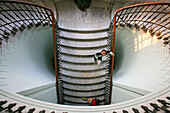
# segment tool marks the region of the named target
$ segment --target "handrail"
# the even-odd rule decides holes
[[[35,25],[37,27],[41,25],[42,24],[45,26],[50,24],[51,26],[52,24],[53,38],[54,57],[56,76],[56,84],[57,86],[58,87],[58,78],[57,67],[56,52],[56,48],[55,39],[56,41],[55,32],[55,21],[54,14],[51,9],[48,8],[44,6],[39,5],[29,2],[13,0],[0,0],[0,16],[1,14],[0,22],[1,20],[0,27],[0,48],[2,48],[3,42],[4,39],[7,44],[8,42],[10,32],[14,37],[18,29],[22,32],[27,27],[29,29]],[[59,101],[59,96],[58,99]],[[59,89],[57,88],[57,90]]]
[[[161,99],[162,100],[169,102],[169,86],[168,86],[163,89],[153,93],[151,93],[145,96],[143,96],[140,98],[138,98],[124,102],[109,105],[101,106],[70,106],[58,104],[45,102],[43,101],[33,99],[23,96],[16,94],[12,94],[7,92],[0,89],[0,94],[1,100],[0,98],[0,103],[2,103],[2,101],[9,101],[9,103],[6,103],[5,107],[6,106],[10,104],[15,102],[18,106],[17,107],[24,105],[26,106],[26,110],[24,111],[29,111],[30,109],[35,108],[35,112],[37,112],[37,113],[43,110],[46,110],[47,112],[48,113],[53,113],[48,111],[50,110],[56,112],[71,112],[78,113],[82,112],[91,113],[102,112],[111,113],[109,112],[117,113],[121,112],[123,110],[128,110],[128,113],[131,113],[133,109],[138,109],[141,113],[145,112],[139,107],[143,106],[147,106],[152,109],[148,104],[153,103],[157,103],[156,101]],[[160,107],[165,107],[163,106],[159,104]],[[3,108],[4,106],[2,106],[2,110]],[[163,110],[159,109],[162,111],[165,111]],[[168,101],[167,100],[168,98]]]
[[[145,33],[148,29],[151,35],[151,36],[155,35],[159,37],[156,39],[162,39],[164,40],[163,44],[168,45],[170,41],[168,37],[169,37],[170,32],[170,28],[166,27],[167,26],[170,24],[167,17],[166,19],[165,16],[170,14],[166,9],[170,6],[170,3],[168,2],[151,2],[147,3],[144,3],[127,6],[119,9],[115,12],[113,20],[113,34],[112,51],[114,54],[115,50],[115,40],[116,26],[121,25],[119,26],[124,26],[126,25],[130,27],[132,27],[133,26],[137,31],[140,27]],[[110,95],[109,100],[111,101],[112,83],[113,73],[114,61],[114,57],[112,56],[111,72],[110,83]],[[138,11],[137,11],[140,6],[142,8]],[[160,7],[158,8],[154,8],[158,6]],[[155,6],[151,8],[150,6]],[[161,9],[163,11],[158,11]],[[166,6],[165,8],[162,6]],[[143,19],[148,18],[145,20]],[[151,9],[153,10],[148,10]],[[162,21],[160,20],[163,19]],[[144,9],[145,8],[147,9]],[[136,11],[133,11],[134,10]],[[147,17],[148,16],[150,17]]]

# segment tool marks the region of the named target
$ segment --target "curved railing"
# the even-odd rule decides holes
[[[100,112],[111,113],[145,113],[143,112],[151,113],[155,113],[162,112],[169,113],[170,98],[169,95],[169,87],[164,87],[166,88],[159,91],[140,98],[135,99],[133,100],[115,104],[102,106],[71,106],[56,104],[45,102],[29,98],[19,95],[15,94],[11,94],[7,92],[0,90],[0,112],[8,112],[13,113],[17,112],[30,113],[68,113],[72,112],[77,113],[83,112],[81,113],[96,113]]]
[[[115,50],[115,40],[116,26],[120,26],[123,27],[125,26],[136,29],[137,30],[141,29],[145,32],[149,31],[149,32],[151,36],[156,35],[158,40],[162,40],[161,39],[164,41],[163,43],[165,46],[169,44],[170,40],[170,27],[169,29],[170,23],[170,9],[170,3],[158,2],[151,2],[149,3],[145,3],[132,5],[121,8],[116,11],[113,20],[113,38],[111,42],[109,43],[112,43],[112,49],[111,49],[114,54]],[[113,71],[114,59],[112,58],[111,68],[110,85],[110,99],[108,100],[111,100],[112,81]]]
[[[2,46],[10,40],[10,37],[9,37],[11,34],[14,39],[17,32],[22,32],[26,29],[30,29],[33,27],[38,27],[42,25],[45,26],[49,25],[52,26],[53,32],[53,40],[54,54],[54,58],[56,74],[56,84],[57,86],[58,87],[58,79],[57,74],[58,76],[57,69],[57,62],[56,53],[57,55],[55,40],[56,40],[55,33],[57,33],[56,29],[55,28],[55,24],[57,25],[55,21],[54,14],[51,9],[33,3],[20,1],[10,0],[5,0],[7,1],[1,0],[0,1],[0,48],[1,50],[6,47]],[[3,51],[2,53],[1,51],[1,55],[3,55]],[[59,89],[57,88],[57,90]],[[59,101],[59,98],[58,99]]]
[[[0,21],[1,19],[0,26],[0,47],[3,48],[2,44],[8,43],[9,39],[9,34],[15,36],[16,33],[20,31],[21,33],[24,29],[28,28],[29,29],[34,26],[37,27],[43,23],[44,27],[48,24],[53,25],[53,35],[55,67],[56,73],[58,69],[57,65],[58,63],[56,58],[59,48],[56,48],[56,43],[57,43],[55,35],[57,35],[55,31],[55,26],[54,16],[53,12],[49,9],[41,6],[26,2],[14,1],[4,1],[0,0]],[[122,8],[116,12],[113,23],[113,34],[111,33],[109,32],[111,36],[113,35],[113,41],[107,43],[113,44],[111,49],[114,53],[115,31],[117,25],[123,26],[127,25],[129,27],[134,27],[135,29],[139,29],[141,24],[141,28],[146,32],[147,29],[152,35],[156,34],[158,37],[158,39],[163,39],[165,45],[169,45],[169,27],[168,29],[169,22],[167,17],[166,19],[166,15],[169,15],[169,12],[166,12],[169,6],[169,3],[146,3],[142,4],[134,5]],[[18,96],[10,94],[6,92],[0,91],[0,96],[7,99],[7,101],[3,100],[0,101],[0,111],[3,111],[7,109],[11,112],[12,108],[19,102],[19,105],[23,104],[23,106],[18,106],[18,108],[12,112],[20,112],[29,106],[37,107],[37,109],[40,107],[47,110],[51,109],[58,111],[72,111],[70,112],[78,111],[76,112],[83,111],[89,111],[93,112],[100,111],[109,111],[107,110],[113,111],[115,109],[121,109],[138,104],[145,103],[152,100],[157,98],[163,94],[168,95],[168,89],[166,92],[161,91],[152,95],[139,100],[138,102],[134,100],[121,105],[99,106],[88,109],[85,107],[81,107],[84,109],[79,109],[76,107],[64,106],[55,104],[49,104]],[[143,9],[145,12],[137,14],[138,7],[143,8],[152,9],[156,9],[157,6],[150,8],[149,7],[155,5],[161,6],[157,8],[155,13],[151,11],[152,14],[147,17],[150,11]],[[155,104],[149,105],[156,107],[155,109],[162,110],[166,112],[165,106],[169,105],[169,103],[164,101],[157,101],[163,105],[163,107],[157,106]],[[111,58],[112,64],[109,72],[111,73],[110,77],[110,81],[108,80],[110,86],[112,86],[113,67],[113,58]],[[145,106],[145,104],[142,104],[141,108],[145,111],[152,111]],[[106,93],[109,94],[109,98],[111,98],[111,93],[112,87],[109,88],[110,92]],[[137,108],[133,108],[134,113],[138,113]],[[36,111],[33,107],[29,112],[30,113]],[[163,14],[157,14],[162,8]],[[140,20],[140,18],[148,18],[144,21]],[[157,19],[156,22],[160,22],[161,24],[155,24],[155,19]],[[39,112],[43,113],[47,111],[43,110]],[[5,107],[2,106],[7,103],[8,105]],[[170,98],[166,96],[167,97],[166,101]],[[9,98],[9,105],[7,102]],[[148,20],[154,20],[149,22]],[[12,102],[18,102],[16,103],[10,103]],[[123,112],[127,112],[125,109]],[[161,23],[166,23],[165,25]],[[111,65],[111,62],[108,63]],[[100,107],[100,110],[97,109]],[[56,82],[58,83],[58,79]]]

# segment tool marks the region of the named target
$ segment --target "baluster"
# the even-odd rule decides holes
[[[7,36],[3,35],[3,40],[4,38],[7,43],[8,43],[9,36]]]
[[[24,14],[26,14],[27,17],[29,17],[27,13],[25,13],[25,10],[22,8],[24,7],[19,6],[22,4],[15,3],[18,5],[16,6],[20,8],[23,13],[24,11]],[[23,17],[24,17],[25,20],[23,21],[27,20],[28,23],[30,24],[32,22],[28,21],[28,19],[21,13],[18,11],[21,15]],[[28,24],[24,22],[26,25],[28,25]]]
[[[6,28],[7,25],[12,28],[14,27],[9,23],[8,23],[4,20],[3,20],[1,16],[0,20],[4,22],[6,24],[0,25],[3,26],[6,30],[11,31],[11,28],[10,30],[7,26]],[[0,30],[3,31],[1,28]]]
[[[146,10],[142,12],[138,17],[138,19],[142,16],[144,12],[148,9],[149,6],[145,6],[148,7],[145,9]],[[132,20],[128,20],[128,21],[132,21],[128,24],[130,24],[132,25],[136,23],[137,24],[136,22],[131,23],[133,21],[134,17]],[[129,17],[129,19],[131,19],[134,13],[130,15],[132,16]],[[138,11],[137,10],[137,7],[136,10],[134,12]],[[133,6],[133,8],[134,8],[134,7]],[[139,22],[138,21],[138,23],[139,23]]]
[[[163,6],[162,6],[158,9],[157,9],[156,13],[160,8],[164,9],[160,12],[166,11],[165,10],[169,7],[168,5],[166,8],[162,8]],[[159,13],[153,18],[151,18],[153,19],[149,21],[152,21],[158,17],[161,13]],[[149,28],[153,26],[153,24],[149,26],[147,27]],[[157,19],[155,23],[158,21]],[[158,26],[153,27],[156,28]],[[159,30],[158,28],[157,30]],[[164,14],[164,16],[165,16],[165,15]],[[149,24],[149,23],[148,22],[148,24]]]
[[[156,100],[164,106],[170,105],[170,103],[168,103],[164,100],[157,99],[159,100]]]
[[[39,18],[36,18],[37,22],[35,25],[37,27],[39,27],[41,24],[41,20],[37,14],[32,7],[33,6],[28,6],[30,7],[33,12],[34,10],[34,14],[37,15],[35,16]],[[34,7],[35,7],[35,6],[34,5]],[[34,16],[34,18],[35,18],[35,17]],[[38,22],[38,20],[39,20],[39,21]]]
[[[135,29],[139,31],[139,25],[135,24],[134,27],[137,28]]]
[[[158,17],[156,15],[153,19],[152,17],[152,20],[149,20],[154,14],[157,13],[160,8],[162,8],[162,4],[158,9],[157,7],[157,10],[152,13],[146,20],[147,22],[148,20],[150,21],[150,22],[154,20],[154,18]],[[146,28],[150,28],[153,24],[149,26]],[[149,24],[148,22],[145,26],[149,25]],[[158,16],[160,14],[159,12]],[[157,6],[158,6],[158,5],[157,4]],[[166,8],[165,7],[165,9],[166,9]],[[152,11],[152,10],[151,9],[151,11]],[[163,9],[163,11],[164,11],[164,10]],[[151,13],[151,12],[150,11],[150,13]]]
[[[23,5],[24,7],[27,11],[30,16],[29,17],[29,18],[33,20],[34,25],[36,25],[36,23],[38,23],[37,19],[36,19],[32,13],[31,13],[27,7],[29,5],[26,6],[24,3]],[[32,19],[32,18],[33,18],[34,19]],[[35,21],[36,21],[36,22],[35,23]]]
[[[155,32],[154,29],[155,28],[151,28],[150,27],[149,32],[151,35],[152,36],[153,36]]]
[[[5,101],[0,101],[0,109],[4,108],[1,106],[7,103],[6,99]]]
[[[38,8],[35,6],[34,6],[38,13],[38,15],[41,15],[39,16],[41,17],[37,16],[42,19],[40,19],[40,24],[46,19],[43,19],[43,17],[38,9],[39,7]]]
[[[18,20],[15,18],[9,13],[7,12],[9,11],[4,12],[7,13],[8,16],[9,17],[13,19],[13,21],[14,19],[16,23],[17,22],[20,26],[19,26],[15,24],[18,28],[22,25],[19,20]],[[11,21],[11,19],[7,18],[7,16],[6,16],[2,13],[1,13],[4,17]],[[8,6],[5,2],[4,5],[9,8],[9,9],[12,9],[8,7]],[[16,17],[16,14],[12,11],[14,10],[11,10],[15,15]],[[1,7],[2,11],[3,10],[5,9]]]
[[[6,107],[3,108],[3,106],[0,110],[0,112],[7,109],[8,112],[12,112],[11,108],[12,109],[15,105],[16,107],[16,103],[12,103],[10,104]]]
[[[10,35],[5,29],[3,36],[2,34],[3,39],[7,40],[5,41],[8,42],[9,36]]]
[[[160,36],[157,38],[158,40],[162,39],[162,36]]]
[[[160,108],[157,104],[153,103],[150,103],[151,106],[157,111],[159,111],[159,107]]]
[[[152,113],[152,112],[147,106],[143,106],[143,104],[141,107],[144,111],[148,113],[151,112]]]
[[[12,112],[15,113],[17,112],[20,113],[27,107],[25,106],[21,106],[16,110]]]
[[[26,9],[22,9],[24,8],[20,6],[20,4],[17,5],[23,10],[23,11],[26,16],[30,18],[26,20],[28,21],[27,22],[29,23],[27,26],[29,30],[32,26],[33,28],[33,22],[35,24],[35,23],[27,13],[25,10]],[[31,20],[32,22],[30,22]],[[24,6],[24,5],[23,4],[23,6]],[[25,8],[26,8],[26,7],[25,6]],[[30,21],[29,22],[29,20],[30,20]]]
[[[156,8],[155,8],[157,5],[155,5],[152,9],[150,9],[150,11],[147,11],[145,10],[147,12],[145,15],[143,15],[142,19],[140,21],[138,21],[138,24],[139,24],[139,22],[142,22],[144,19],[150,12],[151,11]],[[138,26],[141,26],[144,25],[145,22],[142,23],[141,25]],[[149,7],[149,6],[148,6]],[[147,21],[146,21],[147,22]],[[147,27],[146,28],[147,28]]]
[[[157,111],[159,111],[159,109],[164,111],[168,113],[170,112],[169,110],[163,107],[159,107],[158,105],[154,103],[150,103],[151,106]]]
[[[45,21],[46,19],[45,23],[47,26],[49,21],[47,15],[46,17],[47,13],[46,14],[45,9],[43,9],[39,7],[39,9],[42,11],[39,13],[42,13],[43,17],[42,17]],[[44,11],[43,11],[43,10],[44,10]]]
[[[140,14],[139,16],[137,15],[141,13],[137,12],[138,8],[139,8],[141,7],[137,7],[135,11],[133,13],[134,15],[136,11],[136,14],[131,21],[134,21],[132,25],[139,24],[139,23],[140,22],[136,23],[140,17]],[[142,10],[144,6],[142,6],[141,9],[138,10]],[[135,18],[138,16],[138,18],[136,20]],[[131,25],[131,22],[130,23]]]
[[[11,34],[5,30],[4,33],[4,35],[9,36]]]
[[[133,112],[136,113],[140,113],[138,109],[134,108],[132,108]]]
[[[128,111],[124,110],[123,109],[123,113],[130,113]]]
[[[38,113],[45,113],[45,110],[43,110]]]
[[[14,37],[15,36],[17,31],[19,30],[14,26],[11,31],[11,33]]]
[[[0,39],[0,55],[3,55],[2,46],[3,42],[2,44],[3,39],[1,37]],[[0,61],[1,63],[1,58]]]
[[[31,108],[33,109],[29,109],[28,113],[33,113],[35,110],[35,108]]]
[[[19,27],[16,23],[11,21],[11,19],[7,17],[7,16],[2,13],[1,13],[6,19],[19,28]],[[9,15],[11,18],[12,18],[21,25],[17,20]],[[6,22],[5,21],[5,23],[6,23]]]
[[[24,26],[27,25],[27,22],[26,24],[25,21],[17,14],[19,14],[23,17],[24,17],[17,9],[13,4],[14,3],[10,3],[15,9],[18,13],[16,14],[15,11],[12,10],[13,14],[15,14],[15,16],[19,18],[20,20],[18,21],[25,23],[23,24],[21,25],[19,29],[21,30],[19,31],[23,31],[26,27]],[[9,7],[8,6],[8,8],[9,8]],[[24,25],[24,24],[25,24],[26,25]]]
[[[169,100],[170,100],[170,97],[169,96],[165,97]]]
[[[160,31],[156,33],[156,35],[158,38],[161,34],[161,31]],[[156,32],[156,31],[155,30],[155,32]]]

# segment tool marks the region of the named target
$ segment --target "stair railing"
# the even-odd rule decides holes
[[[61,49],[61,45],[60,47],[61,43],[61,40],[59,36],[59,28],[57,23],[54,25],[56,25],[55,28],[55,35],[56,37],[54,41],[52,42],[55,42],[56,48],[56,59],[57,63],[56,68],[57,66],[56,72],[58,76],[58,78],[56,78],[56,81],[58,85],[57,88],[58,102],[59,104],[63,104],[64,103],[64,99],[63,92],[64,94],[63,90],[63,86],[62,71],[62,60]]]
[[[51,10],[45,7],[31,3],[12,0],[8,0],[4,1],[5,0],[0,0],[0,46],[2,49],[2,44],[4,43],[8,43],[9,37],[9,35],[13,34],[12,35],[12,36],[14,39],[17,32],[18,31],[23,32],[26,28],[29,29],[34,26],[37,27],[38,27],[41,25],[45,26],[50,24],[51,25],[52,25],[52,21],[56,21],[51,19],[54,17],[52,17],[53,13]]]
[[[42,25],[45,26],[49,25],[52,26],[53,34],[53,41],[54,53],[54,57],[56,76],[56,81],[57,91],[58,89],[58,74],[57,69],[58,71],[57,64],[58,64],[56,56],[57,52],[56,49],[56,42],[55,44],[57,37],[55,37],[55,36],[57,32],[55,28],[55,24],[57,25],[55,21],[54,14],[51,9],[33,3],[20,1],[10,0],[0,0],[0,54],[2,57],[3,53],[3,49],[6,49],[5,45],[4,47],[3,45],[7,44],[10,39],[10,37],[15,38],[16,33],[18,32],[22,32],[26,29],[30,29],[33,27],[38,27]],[[58,95],[58,99],[59,101],[59,97]],[[59,92],[58,90],[57,92]]]
[[[106,86],[105,91],[105,104],[110,104],[111,103],[110,99],[111,101],[110,96],[111,98],[111,89],[109,89],[113,87],[110,87],[111,83],[110,80],[111,82],[111,69],[112,57],[109,55],[106,56],[107,61],[106,68],[106,79],[105,88]],[[108,51],[112,51],[112,44],[113,46],[112,42],[113,32],[112,33],[113,29],[113,22],[111,22],[107,33],[108,37],[107,42],[107,49]]]
[[[133,28],[136,30],[142,29],[145,32],[149,32],[151,36],[156,35],[158,40],[161,40],[162,38],[163,42],[164,46],[165,46],[169,45],[170,41],[170,20],[170,3],[160,2],[150,2],[148,3],[144,3],[132,5],[121,8],[116,11],[112,23],[113,21],[113,36],[112,45],[112,49],[111,49],[114,54],[115,50],[115,39],[116,27],[118,26],[122,27],[126,26],[132,28]],[[110,78],[110,86],[109,104],[111,101],[112,83],[113,71],[114,59],[112,55],[111,71]]]

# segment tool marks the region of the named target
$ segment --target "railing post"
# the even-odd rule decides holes
[[[59,94],[58,80],[58,74],[57,65],[57,61],[56,56],[57,58],[56,51],[56,44],[55,31],[55,21],[54,14],[55,13],[51,12],[52,16],[52,25],[53,37],[53,41],[54,55],[54,59],[55,69],[56,79],[56,83],[57,95],[58,103],[60,103]]]
[[[110,88],[109,101],[110,105],[111,103],[112,89],[112,84],[113,74],[114,60],[114,56],[112,56],[111,70],[110,84]],[[114,16],[113,23],[113,36],[112,49],[113,54],[115,52],[114,48],[115,50],[115,39],[116,25],[116,16],[117,12]]]

